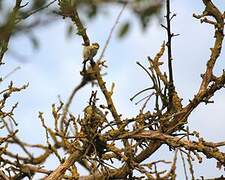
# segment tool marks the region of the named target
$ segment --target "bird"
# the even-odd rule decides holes
[[[96,131],[99,126],[102,126],[103,122],[107,122],[106,117],[106,116],[100,109],[95,106],[91,105],[88,105],[84,110],[84,117],[86,118],[84,118],[86,122],[86,125],[89,124],[94,127],[95,127]]]
[[[88,46],[84,46],[83,51],[83,62],[85,63],[89,60],[91,60],[92,61],[94,56],[96,55],[99,48],[99,44],[97,43],[92,43],[92,44]]]

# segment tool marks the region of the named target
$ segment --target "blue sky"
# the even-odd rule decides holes
[[[44,112],[48,124],[53,125],[51,114],[51,104],[56,103],[58,94],[65,101],[68,97],[74,86],[79,83],[80,79],[79,71],[81,70],[82,55],[81,38],[75,35],[69,40],[65,38],[65,29],[67,21],[59,21],[49,26],[36,30],[35,33],[40,39],[40,50],[36,51],[31,48],[28,40],[24,37],[17,38],[12,41],[10,46],[14,51],[18,52],[26,57],[28,63],[21,63],[13,57],[8,54],[5,58],[6,65],[2,70],[1,74],[5,74],[14,68],[20,65],[21,69],[11,76],[8,80],[13,79],[18,86],[28,82],[31,84],[28,89],[14,98],[11,102],[19,101],[19,108],[16,110],[15,115],[19,124],[20,135],[29,142],[44,143],[43,137],[44,131],[38,118],[38,111]],[[139,24],[129,11],[126,9],[120,21],[132,18],[133,27],[127,38],[123,40],[117,39],[115,33],[105,54],[105,58],[109,67],[106,69],[107,75],[104,77],[107,82],[107,87],[110,87],[111,83],[115,81],[115,93],[113,97],[120,113],[125,117],[135,115],[139,110],[140,106],[137,106],[128,99],[140,90],[150,85],[150,81],[146,75],[135,63],[137,61],[147,65],[146,57],[149,56],[153,57],[159,50],[161,44],[166,38],[166,32],[160,27],[158,18],[152,20],[149,27],[146,32],[141,31]],[[200,22],[192,17],[193,12],[197,13],[201,13],[203,7],[201,1],[191,0],[182,1],[174,0],[172,3],[172,9],[177,15],[173,22],[173,31],[181,35],[174,38],[173,42],[174,72],[175,84],[180,95],[185,98],[183,101],[185,105],[193,96],[197,91],[201,80],[200,75],[204,71],[206,62],[209,57],[210,52],[209,48],[213,46],[213,28],[205,24],[200,24]],[[197,108],[189,118],[189,123],[190,129],[199,131],[202,136],[206,137],[206,140],[217,141],[224,140],[225,135],[224,126],[224,121],[225,113],[224,108],[225,91],[216,94],[213,99],[215,103],[206,106],[202,105]],[[102,48],[112,27],[120,8],[109,8],[104,10],[112,12],[107,15],[101,15],[95,20],[91,22],[86,22],[88,27],[88,34],[93,42],[97,41]],[[82,114],[82,110],[87,104],[91,90],[89,85],[77,94],[70,109],[75,115]],[[204,164],[196,169],[196,175],[212,176],[217,174],[221,176],[222,172],[218,173],[214,172],[215,166],[214,161],[208,161],[208,165]],[[225,66],[225,53],[223,51],[216,68],[216,73],[220,73]],[[159,152],[158,156],[167,158],[169,156],[165,154]],[[179,168],[179,173],[182,178],[182,168]],[[49,162],[49,166],[54,167],[54,163]],[[225,5],[220,5],[221,9],[225,9]],[[99,90],[98,97],[103,97]],[[217,4],[222,2],[217,0]],[[162,60],[166,60],[165,56]]]

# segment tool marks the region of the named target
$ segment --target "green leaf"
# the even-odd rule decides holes
[[[39,48],[39,44],[38,39],[34,36],[32,35],[30,38],[30,40],[34,49],[38,49]]]
[[[118,37],[121,38],[123,38],[126,34],[127,36],[127,34],[129,31],[130,27],[130,23],[129,22],[125,22],[125,23],[121,25],[118,33]]]
[[[71,37],[72,33],[73,33],[74,27],[73,25],[69,25],[67,28],[66,35],[67,38]]]
[[[87,11],[87,15],[89,19],[93,18],[97,15],[98,9],[96,5],[93,4],[89,6]]]
[[[46,0],[33,0],[32,5],[32,9],[37,9],[45,5],[46,4]]]

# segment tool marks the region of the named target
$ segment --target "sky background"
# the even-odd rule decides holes
[[[26,63],[23,63],[8,53],[5,59],[6,64],[1,71],[1,76],[18,66],[22,67],[2,84],[6,85],[10,79],[14,81],[16,85],[21,85],[28,82],[30,84],[28,89],[11,99],[9,103],[19,102],[19,106],[15,112],[15,116],[19,125],[19,135],[27,141],[37,143],[45,143],[44,137],[45,133],[38,118],[38,112],[43,111],[46,118],[47,124],[51,126],[53,122],[51,115],[51,105],[58,102],[58,94],[65,102],[73,88],[79,83],[81,78],[79,74],[82,67],[82,55],[81,38],[75,34],[69,39],[66,38],[66,28],[69,21],[60,20],[48,26],[33,31],[40,41],[40,49],[36,50],[32,49],[30,42],[24,35],[13,39],[10,44],[10,48],[19,53],[25,57]],[[114,101],[117,108],[122,117],[131,117],[138,113],[141,106],[137,106],[129,100],[133,95],[144,88],[149,87],[151,83],[147,75],[136,65],[136,61],[140,62],[144,65],[148,66],[147,56],[154,57],[159,50],[162,43],[166,38],[166,33],[160,26],[160,22],[159,18],[152,19],[149,27],[144,33],[139,25],[139,21],[126,8],[119,22],[123,22],[128,19],[132,20],[132,28],[125,39],[118,39],[115,32],[112,38],[105,54],[105,58],[109,67],[104,71],[108,73],[104,77],[108,89],[114,81],[115,85],[115,92],[113,96]],[[192,17],[193,12],[199,14],[203,11],[202,1],[190,0],[181,1],[177,0],[172,0],[171,10],[177,14],[176,18],[173,20],[172,29],[174,33],[179,33],[180,36],[173,38],[174,77],[177,90],[180,96],[184,98],[183,103],[185,106],[198,90],[201,79],[200,74],[204,72],[206,61],[208,60],[210,52],[209,48],[213,46],[213,27],[206,24],[200,24],[200,22]],[[206,140],[213,141],[220,141],[224,140],[225,134],[224,127],[225,113],[224,109],[225,93],[222,91],[215,94],[213,98],[215,104],[201,105],[190,115],[189,124],[190,130],[197,130]],[[86,21],[89,36],[93,42],[98,42],[100,45],[100,53],[104,44],[120,10],[120,7],[105,7],[104,12],[111,12],[109,13],[102,13],[94,20],[90,22]],[[91,92],[90,84],[78,92],[70,109],[76,115],[82,114],[83,108],[87,105]],[[200,165],[195,165],[195,173],[197,178],[203,175],[207,177],[218,175],[225,174],[223,171],[215,171],[215,161],[208,160]],[[225,66],[225,52],[223,50],[216,66],[215,74],[220,74]],[[168,159],[168,154],[164,153],[166,148],[161,148],[163,149],[155,154],[155,158]],[[179,160],[179,166],[178,171],[179,177],[183,177],[183,171]],[[220,9],[224,11],[225,7],[220,0],[214,1],[219,5]],[[48,165],[53,168],[57,165],[49,160]],[[99,97],[103,97],[100,91],[98,91]],[[162,59],[166,62],[166,56]]]

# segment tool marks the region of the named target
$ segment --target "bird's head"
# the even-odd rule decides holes
[[[96,49],[99,49],[99,44],[97,43],[92,43],[92,47]]]

